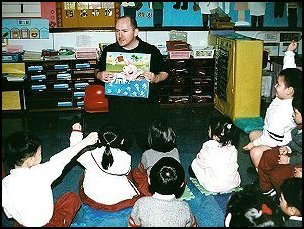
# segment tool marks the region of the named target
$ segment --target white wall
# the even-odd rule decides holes
[[[9,39],[8,42],[9,45],[23,45],[23,50],[37,51],[41,51],[43,49],[53,48],[53,42],[54,40],[52,35],[50,33],[50,35],[49,39],[41,39],[37,40],[31,39]]]
[[[53,48],[57,50],[62,46],[75,47],[73,48],[82,47],[93,47],[97,48],[99,47],[99,43],[113,43],[115,40],[115,33],[113,32],[74,32],[72,33],[57,33],[53,34],[54,36],[54,44]],[[82,37],[84,37],[80,40],[78,40]]]
[[[284,52],[285,52],[288,45],[290,41],[286,41],[282,42],[280,39],[280,34],[285,33],[290,34],[290,33],[294,34],[294,33],[303,35],[302,34],[302,32],[296,31],[237,31],[237,33],[250,37],[257,39],[260,39],[264,41],[264,44],[278,43],[278,49],[275,53],[274,51],[274,55],[284,56]],[[300,54],[302,54],[302,38],[298,43],[297,53]]]
[[[39,39],[35,40],[31,39],[9,39],[9,44],[18,44],[23,45],[23,50],[40,51],[43,49],[52,49],[59,50],[62,46],[75,48],[80,47],[94,47],[98,48],[100,43],[111,43],[115,42],[115,31],[85,31],[83,32],[53,33],[50,33],[49,39]],[[146,41],[151,44],[156,45],[161,51],[163,54],[166,50],[166,41],[169,40],[169,31],[140,31],[139,36],[142,40]],[[254,38],[260,39],[266,42],[279,42],[279,31],[235,31],[238,33]],[[204,46],[208,45],[208,31],[187,31],[187,42],[192,46]],[[266,36],[268,34],[273,34],[277,35],[277,39],[274,41],[267,41]],[[299,43],[298,52],[300,54],[302,54],[302,39]],[[283,50],[280,50],[279,53],[281,56]],[[281,47],[282,49],[286,47]]]
[[[9,39],[9,44],[15,45],[18,44],[23,45],[23,50],[40,51],[43,49],[53,49],[58,50],[61,46],[74,47],[80,47],[85,44],[88,47],[94,47],[98,48],[100,43],[111,43],[115,42],[115,31],[86,31],[84,32],[79,32],[57,33],[50,33],[49,39],[39,39],[35,40],[31,39]],[[169,40],[169,31],[140,31],[139,36],[142,40],[147,41],[148,43],[156,45],[157,47],[161,47],[166,45],[166,41]],[[195,46],[200,45],[207,45],[208,31],[187,31],[188,35],[188,43]],[[81,42],[77,42],[77,38],[82,38]]]

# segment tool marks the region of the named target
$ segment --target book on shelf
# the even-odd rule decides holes
[[[190,50],[190,45],[188,43],[180,41],[166,41],[167,50],[170,51],[190,51],[191,49]]]
[[[6,74],[2,76],[4,77],[8,80],[6,81],[11,81],[15,82],[24,81],[24,80],[26,77],[26,75],[24,74]]]

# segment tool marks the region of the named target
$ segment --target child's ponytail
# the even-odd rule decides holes
[[[215,116],[217,117],[212,117],[210,121],[210,125],[211,137],[214,136],[216,136],[218,138],[218,142],[222,144],[222,146],[225,146],[229,144],[234,145],[237,143],[237,139],[238,139],[236,126],[235,126],[230,118],[226,117],[219,117]]]
[[[105,132],[103,135],[104,140],[106,141],[106,145],[104,153],[102,159],[101,164],[103,168],[107,170],[107,169],[111,167],[114,161],[113,159],[113,155],[112,155],[110,147],[112,142],[113,142],[117,139],[117,135],[115,133],[111,132]]]
[[[223,145],[224,146],[228,144],[233,144],[234,146],[235,142],[234,136],[235,134],[235,127],[232,123],[228,122],[226,122],[223,126],[223,128],[220,136],[221,142]]]

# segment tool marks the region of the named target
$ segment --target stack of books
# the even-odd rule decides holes
[[[45,61],[46,60],[59,60],[58,51],[53,49],[43,49],[42,51],[42,55]]]
[[[76,51],[76,59],[97,59],[97,49],[95,48],[77,48]]]
[[[210,10],[211,14],[211,22],[210,22],[212,30],[213,29],[233,29],[235,24],[234,22],[231,22],[231,17],[230,17],[219,7],[215,8],[217,9]]]
[[[7,74],[3,74],[1,75],[7,79],[7,81],[17,82],[24,81],[24,80],[26,77],[26,75],[24,74],[14,74],[11,73]]]
[[[35,60],[43,60],[42,54],[41,52],[33,51],[25,51],[24,56],[23,54],[23,59],[24,61]]]
[[[189,59],[191,54],[191,49],[189,44],[185,42],[181,41],[166,41],[167,50],[169,55],[169,58],[172,59]]]

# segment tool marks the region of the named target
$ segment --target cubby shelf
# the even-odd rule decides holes
[[[140,32],[141,31],[169,31],[173,30],[184,31],[199,31],[220,30],[218,29],[212,29],[204,27],[188,27],[184,26],[172,27],[174,26],[169,27],[163,26],[165,27],[139,27]],[[71,32],[92,31],[98,32],[99,31],[115,31],[115,27],[105,27],[101,28],[99,27],[93,28],[89,28],[85,27],[87,28],[50,28],[49,32],[52,33]],[[231,30],[240,31],[302,31],[302,27],[293,28],[287,27],[266,27],[256,28],[248,27],[242,26],[244,27],[235,27]]]

